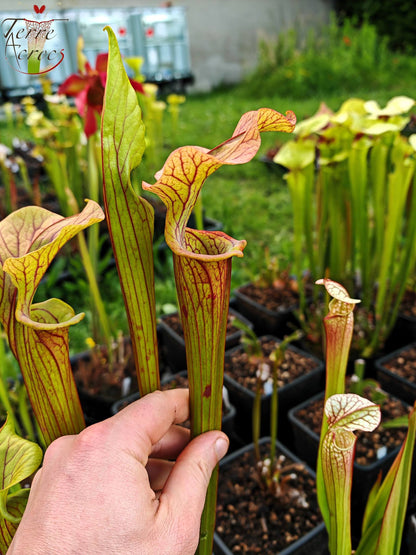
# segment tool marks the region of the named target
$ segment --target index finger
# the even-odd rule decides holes
[[[134,402],[112,417],[109,422],[112,422],[111,439],[118,448],[132,452],[136,458],[145,465],[154,445],[166,434],[172,425],[182,423],[189,418],[189,390],[178,388],[166,391],[156,391],[145,396]]]

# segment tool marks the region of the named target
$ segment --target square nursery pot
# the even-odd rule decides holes
[[[298,306],[298,295],[288,288],[262,287],[258,286],[253,283],[249,283],[242,286],[234,291],[236,309],[253,323],[255,332],[259,335],[265,335],[270,334],[282,338],[300,326],[295,315],[295,310]]]
[[[228,393],[225,389],[223,396],[223,406],[222,429],[229,437],[231,446],[233,446],[234,423],[236,412],[235,408],[230,403],[228,399]],[[176,387],[188,388],[188,382],[187,371],[184,370],[175,374],[165,375],[161,381],[161,390],[175,389]],[[111,408],[111,411],[113,415],[117,413],[131,403],[139,399],[140,397],[140,393],[136,392],[114,403]]]
[[[368,495],[380,472],[385,475],[396,457],[406,436],[406,428],[398,428],[387,430],[377,429],[373,432],[355,432],[358,438],[356,445],[355,459],[353,469],[353,481],[351,497],[352,532],[354,538],[359,539],[365,505],[367,501]],[[320,432],[324,402],[324,391],[303,402],[289,411],[289,419],[294,433],[294,452],[312,468],[316,469]],[[388,400],[382,409],[382,421],[410,413],[410,406],[399,399],[388,394]],[[411,502],[412,488],[410,488],[409,503]]]
[[[405,523],[403,543],[400,555],[415,555],[416,551],[416,512],[415,512],[408,515]]]
[[[326,555],[328,539],[325,527],[317,504],[314,472],[279,442],[276,442],[278,456],[282,455],[284,459],[283,465],[294,463],[298,465],[294,471],[298,477],[288,481],[291,486],[296,487],[296,482],[299,490],[305,486],[305,502],[300,509],[293,500],[280,501],[270,493],[266,493],[259,485],[253,447],[252,443],[225,457],[220,464],[217,505],[216,528],[214,539],[214,555],[231,555],[235,553],[258,553],[264,555],[280,553],[280,555]],[[265,455],[266,444],[270,442],[270,438],[265,437],[260,440],[262,454]]]
[[[416,342],[406,346],[376,360],[376,369],[377,379],[385,390],[393,394],[403,400],[412,405],[416,400]]]
[[[185,344],[182,325],[179,317],[179,313],[175,312],[161,317],[159,323],[159,330],[161,337],[163,355],[165,360],[169,362],[169,366],[175,371],[180,371],[187,368]],[[226,351],[239,344],[243,333],[241,329],[233,325],[233,320],[238,319],[252,330],[253,326],[252,323],[230,306],[227,327],[225,346]]]
[[[404,295],[399,309],[399,313],[391,335],[395,344],[397,349],[413,342],[416,341],[416,290],[407,290]]]
[[[278,438],[290,447],[292,440],[292,436],[287,415],[289,409],[307,399],[312,395],[322,390],[325,378],[324,365],[322,361],[290,344],[286,350],[284,360],[279,370],[278,407]],[[235,406],[237,412],[236,423],[236,433],[246,442],[252,441],[252,416],[256,387],[256,372],[259,366],[251,363],[243,345],[238,346],[225,352],[224,384],[229,393],[231,403]],[[271,387],[262,394],[261,401],[261,435],[270,435],[270,413]],[[279,345],[280,341],[276,336],[266,335],[259,338],[263,352],[266,357]]]

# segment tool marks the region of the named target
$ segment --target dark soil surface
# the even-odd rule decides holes
[[[259,365],[259,361],[250,357],[242,346],[226,354],[225,365],[225,372],[231,377],[243,386],[255,392],[256,390],[256,375]],[[286,349],[283,362],[280,366],[278,376],[278,388],[288,384],[297,378],[313,370],[317,367],[317,361],[301,353],[290,348],[290,346]],[[260,339],[264,357],[268,357],[277,347],[279,343],[278,340],[265,336]],[[269,359],[271,367],[274,363]]]
[[[380,426],[373,432],[368,432],[356,431],[357,441],[356,445],[355,462],[363,466],[368,465],[378,460],[377,453],[379,449],[385,447],[387,451],[391,451],[402,444],[406,436],[407,428],[401,428],[383,429],[382,423],[397,417],[405,415],[410,412],[410,407],[405,405],[398,399],[387,395],[386,400],[382,403],[381,408],[382,417]],[[324,403],[324,398],[313,401],[296,413],[296,417],[319,437],[321,428]]]
[[[395,374],[405,379],[414,384],[416,384],[416,344],[405,349],[401,352],[399,356],[391,358],[391,359],[383,363],[383,366]]]
[[[298,304],[299,297],[297,292],[288,287],[273,286],[261,287],[251,283],[240,288],[241,292],[253,300],[272,311],[286,310],[292,308]]]
[[[269,555],[277,553],[317,526],[322,521],[316,499],[315,481],[300,464],[291,470],[297,476],[287,481],[288,490],[280,498],[264,490],[259,480],[253,451],[248,451],[240,458],[220,469],[217,506],[216,531],[224,542],[233,553],[243,553]],[[290,492],[301,496],[306,502],[294,502]],[[283,467],[294,463],[286,458],[282,463]]]

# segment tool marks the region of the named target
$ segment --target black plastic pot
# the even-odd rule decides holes
[[[359,537],[364,510],[368,495],[380,472],[384,476],[390,468],[401,447],[397,446],[382,457],[371,464],[366,465],[358,464],[355,460],[353,468],[353,482],[351,496],[352,531],[354,536]],[[306,408],[315,401],[324,397],[324,392],[321,392],[295,407],[289,411],[289,420],[293,429],[294,441],[294,450],[296,454],[310,466],[315,470],[318,453],[319,441],[319,435],[312,431],[301,421],[296,417],[299,410]]]
[[[278,393],[278,438],[288,446],[292,446],[292,435],[288,419],[288,410],[320,391],[324,386],[325,374],[324,365],[322,361],[290,344],[288,349],[308,358],[316,363],[316,367],[285,385],[279,388]],[[231,403],[236,407],[237,414],[236,423],[236,433],[244,440],[248,442],[252,441],[252,416],[255,393],[235,380],[232,376],[225,372],[224,377],[224,383],[229,393]],[[270,411],[271,393],[261,395],[261,435],[270,435]],[[230,360],[234,353],[244,351],[244,346],[238,346],[225,352],[225,359]],[[261,336],[260,339],[271,339],[279,343],[280,340],[275,336]]]
[[[328,537],[324,523],[322,522],[302,537],[281,551],[279,555],[328,555]],[[226,456],[220,463],[220,481],[221,479],[221,470],[230,465],[235,464],[239,464],[239,460],[245,452],[254,449],[254,444],[251,443]],[[237,551],[231,551],[224,541],[220,534],[216,532],[214,535],[214,555],[232,555]],[[315,473],[297,457],[277,440],[276,444],[278,452],[294,462],[302,464],[313,479],[315,479]],[[264,437],[260,439],[260,444],[269,443],[270,437]]]
[[[416,512],[409,514],[406,519],[404,531],[403,543],[401,548],[400,555],[415,555],[416,551]]]
[[[255,332],[259,335],[266,335],[270,334],[281,338],[290,333],[300,326],[294,312],[297,307],[297,304],[287,307],[282,306],[278,311],[271,310],[253,299],[244,292],[246,286],[242,286],[234,291],[236,309],[243,315],[253,323]]]
[[[387,368],[385,364],[393,360],[401,357],[405,358],[407,350],[411,347],[416,348],[416,343],[413,343],[386,355],[375,362],[376,368],[377,379],[380,383],[383,389],[412,405],[416,400],[416,381],[410,381],[399,375],[392,369]],[[415,377],[416,375],[416,360],[414,361],[415,369]]]
[[[384,351],[387,354],[395,350],[402,348],[416,340],[416,318],[405,314],[399,314],[392,330],[388,338],[386,339]]]
[[[161,338],[163,352],[165,360],[169,362],[169,366],[175,371],[181,371],[187,367],[186,356],[185,343],[183,335],[178,334],[167,322],[166,320],[170,315],[162,316],[159,322],[159,330]],[[243,331],[239,329],[231,334],[227,334],[226,338],[225,347],[226,350],[230,349],[239,344]],[[230,307],[228,312],[252,330],[253,327],[252,323],[234,309]]]
[[[411,288],[405,290],[400,306],[399,313],[392,331],[391,335],[394,339],[395,345],[394,349],[390,349],[390,351],[398,349],[416,341],[416,313],[414,309],[416,305],[416,290]]]

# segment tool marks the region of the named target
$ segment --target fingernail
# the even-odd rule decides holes
[[[216,440],[215,445],[215,450],[217,457],[218,461],[224,457],[224,456],[227,452],[229,447],[229,443],[228,440],[223,437],[221,437]]]

